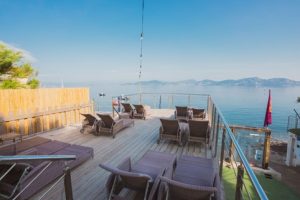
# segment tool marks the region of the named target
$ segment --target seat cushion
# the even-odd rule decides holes
[[[71,145],[66,147],[65,148],[58,151],[53,154],[58,155],[74,155],[76,156],[76,160],[74,160],[66,161],[67,166],[68,166],[72,169],[76,167],[85,161],[92,157],[93,153],[93,151],[90,151],[90,148],[86,147],[79,148],[77,144],[76,146]]]
[[[68,146],[70,146],[70,144],[62,142],[56,141],[51,141],[46,143],[45,143],[41,145],[35,147],[40,155],[47,155],[54,154],[54,153],[63,149],[67,147]]]
[[[212,159],[188,156],[182,156],[182,157],[178,159],[176,168],[174,172],[173,179],[173,180],[188,184],[201,186],[205,186],[212,187],[213,185],[216,173],[216,169],[214,166],[214,160]]]

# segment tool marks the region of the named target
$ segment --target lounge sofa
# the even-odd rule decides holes
[[[25,155],[76,155],[76,160],[68,161],[54,161],[17,199],[29,199],[34,194],[63,174],[65,166],[67,166],[73,169],[93,156],[93,148],[76,145],[73,145],[66,143],[48,139],[41,137],[36,137],[14,144],[0,148],[0,156]],[[50,161],[31,161],[24,163],[19,163],[14,167],[15,169],[7,175],[4,179],[0,181],[0,199],[11,199],[30,183],[34,178]],[[0,174],[2,168],[2,174],[11,164],[7,163],[3,164],[0,163]]]

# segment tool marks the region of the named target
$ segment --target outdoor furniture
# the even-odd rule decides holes
[[[121,114],[125,113],[129,115],[129,118],[133,118],[134,109],[132,107],[130,103],[122,103],[123,109],[123,113]]]
[[[94,156],[93,148],[76,145],[73,145],[66,143],[48,139],[41,137],[34,137],[23,141],[6,146],[0,148],[0,155],[12,156],[15,155],[76,155],[76,160],[66,161],[55,161],[39,176],[35,179],[36,175],[40,173],[49,162],[50,161],[31,161],[19,163],[17,165],[12,172],[6,175],[4,179],[0,181],[0,199],[11,199],[32,181],[33,181],[18,198],[18,200],[28,199],[44,187],[59,177],[64,174],[64,168],[67,166],[72,169]],[[5,169],[11,165],[9,164],[0,164],[0,173]]]
[[[189,114],[188,107],[176,106],[176,109],[174,115],[175,115],[175,119],[180,120],[178,121],[183,121],[187,122],[187,119],[188,121],[190,115]]]
[[[179,145],[182,145],[182,134],[178,120],[168,119],[162,119],[161,117],[160,122],[161,120],[161,126],[159,130],[159,138],[157,141],[158,144],[161,141],[159,140],[165,139],[170,140],[177,141]]]
[[[147,151],[136,163],[132,165],[130,157],[125,159],[116,167],[106,164],[100,164],[99,166],[107,171],[111,172],[106,183],[106,187],[107,191],[108,199],[116,199],[120,198],[118,195],[124,187],[125,188],[140,192],[143,194],[143,199],[147,199],[152,200],[157,199],[157,190],[159,186],[160,180],[158,177],[163,175],[166,170],[170,170],[174,167],[176,159],[176,155],[153,151]]]
[[[0,199],[12,199],[12,198],[21,182],[21,181],[26,174],[31,170],[31,166],[29,164],[23,163],[16,163],[15,167],[1,180],[0,185]],[[13,163],[10,164],[6,163],[4,164],[0,164],[0,173],[1,175],[5,173],[11,166],[12,168]]]
[[[81,115],[85,117],[85,118],[82,122],[82,128],[80,130],[81,133],[84,133],[88,131],[88,132],[92,132],[97,131],[98,127],[99,121],[94,115],[90,114],[86,114],[80,113]]]
[[[218,172],[217,162],[213,159],[209,159],[197,157],[189,156],[182,156],[177,160],[177,164],[175,170],[170,173],[170,170],[160,177],[161,181],[158,197],[159,200],[165,199],[184,200],[182,199],[191,200],[197,200],[202,199],[207,200],[214,199],[219,200],[221,195],[221,187]]]
[[[123,119],[115,120],[108,114],[101,114],[97,113],[97,115],[101,118],[102,122],[99,128],[99,131],[95,133],[95,135],[110,134],[114,138],[116,134],[125,128],[126,128],[132,125],[132,126],[134,125],[134,121],[131,119]]]
[[[201,109],[193,108],[191,109],[192,111],[192,118],[193,120],[200,119],[205,119],[206,116],[205,109]]]
[[[188,127],[188,123],[184,122],[180,122],[179,120],[179,126],[181,134],[181,141],[182,145],[186,145],[184,144],[186,143],[188,139],[187,136],[188,138],[188,133],[189,129]]]
[[[137,104],[136,104],[132,106],[136,107],[135,108],[135,112],[133,113],[133,117],[136,118],[144,119],[145,121],[146,117],[146,110],[143,105]]]
[[[210,132],[209,125],[209,121],[207,120],[200,121],[198,120],[189,120],[188,123],[188,135],[187,142],[197,142],[204,143],[205,145],[205,155],[207,150],[207,145],[209,142]]]

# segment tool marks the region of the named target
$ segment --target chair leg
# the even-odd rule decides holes
[[[116,175],[114,179],[113,186],[112,187],[109,195],[108,200],[112,200],[113,195],[115,186],[116,186],[118,180],[118,176]]]
[[[207,146],[206,141],[204,147],[205,145],[205,158],[207,158]]]
[[[180,141],[179,140],[179,145],[180,147],[183,146],[182,142]]]
[[[149,181],[147,181],[147,183],[144,196],[144,200],[147,200],[149,187]]]

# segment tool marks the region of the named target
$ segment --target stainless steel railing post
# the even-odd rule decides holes
[[[66,200],[73,200],[72,184],[71,179],[71,171],[69,167],[66,167],[64,170],[64,175],[65,173],[64,180],[65,194]]]
[[[223,128],[222,139],[221,150],[220,163],[219,172],[219,176],[222,177],[223,167],[224,156],[225,150],[225,142],[226,134],[226,130],[227,129]]]

